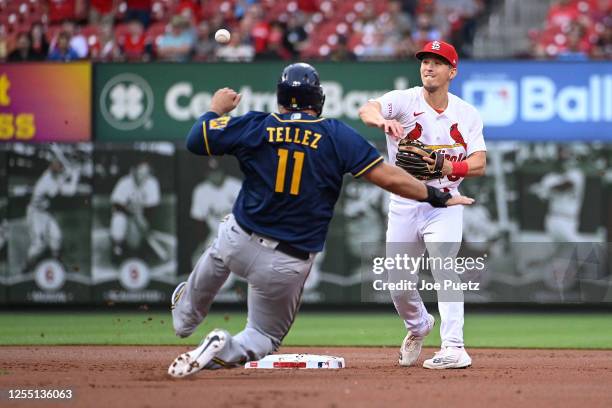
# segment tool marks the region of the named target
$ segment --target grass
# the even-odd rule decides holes
[[[187,339],[179,339],[173,335],[170,313],[144,312],[128,313],[62,313],[0,312],[0,345],[177,345],[197,343],[202,336],[215,327],[222,327],[235,334],[244,326],[246,317],[244,313],[211,314],[199,328],[195,335]],[[473,313],[467,315],[465,324],[466,344],[470,347],[523,348],[568,348],[595,349],[612,348],[612,315],[603,313],[549,313],[493,314]],[[393,313],[300,313],[284,342],[287,346],[398,346],[405,334],[401,321]],[[438,325],[424,343],[429,346],[438,346],[440,341]]]

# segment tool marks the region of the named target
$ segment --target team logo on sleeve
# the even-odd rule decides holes
[[[229,116],[226,116],[215,119],[209,121],[209,127],[211,130],[214,129],[218,130],[220,129],[224,129],[227,125],[228,123],[231,118]]]

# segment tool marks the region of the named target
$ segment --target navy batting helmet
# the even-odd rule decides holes
[[[324,105],[325,97],[320,82],[319,75],[315,68],[308,64],[304,63],[295,63],[285,67],[277,85],[277,98],[278,104],[290,111],[299,111],[307,109],[311,109],[315,111],[318,117],[321,113]]]

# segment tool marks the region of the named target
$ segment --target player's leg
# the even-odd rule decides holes
[[[459,206],[445,208],[435,208],[429,212],[424,230],[424,238],[431,261],[430,266],[434,279],[444,287],[444,282],[459,283],[460,279],[453,268],[446,267],[444,260],[451,258],[455,258],[460,248],[462,236],[462,219],[463,207]],[[423,367],[432,369],[463,368],[471,365],[471,359],[464,348],[463,334],[464,314],[464,300],[462,291],[453,287],[446,289],[438,290],[438,306],[441,318],[440,333],[442,341],[442,349],[431,358],[425,361]]]
[[[172,311],[174,331],[179,337],[187,337],[191,334],[207,315],[214,298],[230,274],[230,268],[225,264],[231,250],[227,241],[225,228],[222,226],[216,239],[200,258],[197,263],[184,286],[177,295],[178,299],[173,299]]]
[[[431,261],[431,270],[435,281],[443,285],[447,282],[460,283],[460,278],[452,268],[444,268],[443,262],[436,262],[436,260],[442,260],[456,257],[461,245],[462,235],[462,205],[440,209],[431,209],[423,235]],[[450,289],[438,291],[438,305],[441,319],[440,330],[443,347],[454,346],[463,346],[463,326],[464,320],[463,291]]]
[[[28,270],[33,267],[45,250],[44,231],[45,233],[45,220],[41,212],[38,211],[31,207],[28,207],[26,219],[26,222],[28,229],[30,241],[30,246],[28,247],[26,263],[25,269]]]
[[[128,218],[127,214],[121,211],[117,210],[113,210],[111,215],[110,234],[112,246],[112,256],[117,259],[123,256],[125,251],[125,242],[127,234],[128,228]]]
[[[419,232],[419,213],[418,206],[404,208],[399,205],[391,204],[389,212],[386,236],[386,258],[394,258],[399,254],[402,258],[405,254],[415,260],[421,257],[425,251],[425,246]],[[417,289],[413,290],[394,290],[390,292],[396,310],[404,322],[406,328],[412,333],[418,335],[426,335],[429,330],[428,313]],[[388,281],[392,283],[404,280],[409,280],[416,283],[418,279],[418,270],[394,269],[388,270]]]
[[[62,234],[56,219],[47,213],[46,215],[48,220],[47,225],[47,241],[53,257],[59,258],[62,244]]]

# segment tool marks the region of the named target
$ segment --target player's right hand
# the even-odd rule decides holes
[[[461,205],[470,205],[474,203],[475,201],[474,199],[466,196],[455,196],[450,199],[446,202],[446,206]]]
[[[215,112],[221,116],[226,114],[230,112],[237,107],[241,99],[241,95],[232,89],[226,87],[216,91],[212,98],[209,110]]]
[[[385,134],[390,136],[397,140],[402,139],[404,135],[404,129],[402,125],[398,121],[393,119],[394,120],[384,120],[379,127],[384,130]]]

